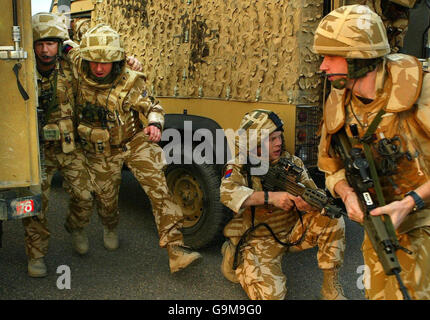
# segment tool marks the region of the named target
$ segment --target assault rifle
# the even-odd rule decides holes
[[[411,299],[400,277],[401,267],[395,252],[400,249],[410,253],[410,251],[400,246],[390,216],[386,215],[378,216],[371,216],[369,212],[379,206],[385,205],[385,200],[378,199],[379,205],[376,204],[374,191],[376,183],[374,179],[369,175],[368,171],[370,166],[361,148],[353,148],[344,128],[343,128],[332,137],[332,145],[335,151],[342,159],[345,167],[347,180],[350,185],[358,196],[360,200],[364,214],[364,228],[371,242],[386,275],[395,275],[402,293],[405,300]],[[356,130],[352,127],[351,132]]]
[[[346,215],[346,213],[340,208],[333,204],[333,199],[327,196],[323,190],[319,189],[314,189],[307,187],[298,181],[298,180],[304,170],[297,166],[292,162],[286,158],[281,158],[276,165],[270,167],[266,175],[261,179],[262,181],[263,190],[272,191],[286,191],[295,196],[300,196],[310,205],[322,211],[322,213],[332,218],[338,218],[342,215]]]

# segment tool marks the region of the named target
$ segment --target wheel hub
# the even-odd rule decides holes
[[[184,217],[184,227],[191,227],[199,221],[203,211],[203,193],[197,180],[188,172],[184,170],[176,170],[167,176],[167,183],[177,204],[181,207]]]

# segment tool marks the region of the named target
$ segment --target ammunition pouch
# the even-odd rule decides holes
[[[110,135],[108,129],[96,128],[92,127],[92,126],[81,123],[78,127],[78,132],[81,142],[83,149],[91,153],[107,156],[110,156],[111,152],[110,143]]]
[[[76,149],[74,131],[73,121],[69,118],[70,119],[62,119],[54,123],[48,123],[42,128],[44,141],[48,142],[52,142],[59,141],[61,144],[62,151],[65,153],[69,153],[74,151]]]
[[[64,153],[68,153],[72,152],[76,149],[74,131],[74,127],[72,119],[63,119],[58,122],[58,124],[61,136],[61,142],[62,150]]]
[[[51,123],[45,125],[42,130],[43,130],[43,137],[44,141],[59,141],[61,137],[59,126],[55,123]]]

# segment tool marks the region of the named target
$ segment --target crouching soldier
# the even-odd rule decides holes
[[[338,271],[343,262],[345,244],[344,223],[343,218],[333,219],[323,215],[300,197],[296,197],[286,191],[270,192],[264,189],[262,182],[264,175],[253,174],[250,164],[252,157],[258,157],[273,167],[280,159],[287,159],[303,170],[298,180],[309,188],[316,189],[316,185],[305,170],[303,163],[299,158],[291,155],[283,149],[283,123],[275,113],[265,110],[255,110],[245,115],[240,126],[243,136],[235,141],[239,156],[235,162],[226,166],[220,189],[222,203],[234,211],[234,217],[225,227],[224,234],[228,239],[222,246],[223,260],[221,269],[226,278],[234,282],[239,282],[250,299],[284,299],[287,291],[286,278],[281,265],[283,254],[289,251],[299,251],[318,246],[318,265],[323,270],[324,278],[321,293],[323,299],[346,299],[338,279]],[[248,152],[248,145],[256,147]],[[268,134],[268,139],[263,139],[264,132]],[[256,142],[252,143],[252,137],[257,138]],[[240,157],[248,160],[242,162]]]

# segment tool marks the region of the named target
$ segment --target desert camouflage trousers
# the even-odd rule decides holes
[[[174,202],[168,189],[163,169],[166,163],[163,151],[159,145],[148,141],[147,137],[142,131],[137,134],[127,143],[123,149],[117,148],[112,148],[112,152],[110,156],[97,156],[87,153],[87,163],[94,180],[96,200],[98,214],[103,225],[110,229],[115,229],[119,222],[118,198],[121,179],[121,172],[124,164],[129,168],[151,201],[152,209],[156,224],[159,236],[159,245],[164,248],[169,244],[176,244],[183,245],[183,236],[180,230],[182,228],[183,216],[181,208]]]
[[[26,255],[32,258],[38,258],[43,257],[47,254],[49,242],[50,232],[48,228],[47,214],[52,178],[58,170],[61,174],[67,187],[66,189],[70,196],[69,210],[65,223],[83,226],[87,224],[92,211],[93,198],[91,192],[92,186],[90,181],[88,172],[84,165],[85,163],[84,156],[81,151],[77,150],[67,155],[54,147],[47,147],[44,152],[45,160],[46,176],[42,183],[42,212],[37,216],[22,219],[25,231]]]
[[[319,268],[324,269],[330,269],[342,266],[345,247],[345,224],[343,218],[337,219],[333,219],[317,214],[310,213],[303,216],[303,224],[298,220],[289,235],[287,231],[276,234],[281,241],[295,242],[300,238],[305,230],[307,230],[303,240],[299,245],[288,248],[276,242],[272,236],[252,237],[241,250],[241,262],[236,271],[236,275],[241,285],[251,300],[283,300],[287,294],[286,281],[286,276],[282,270],[282,258],[287,251],[295,252],[304,250],[318,246],[317,260]],[[230,239],[235,246],[239,240],[235,237]]]
[[[420,227],[398,236],[400,245],[410,250],[414,254],[409,254],[399,249],[396,253],[402,269],[400,275],[412,299],[430,299],[430,227]],[[362,246],[363,255],[365,264],[369,269],[369,274],[364,274],[364,282],[366,290],[366,298],[374,300],[401,300],[403,297],[398,285],[397,281],[394,275],[390,276],[385,275],[384,271],[373,248],[369,239],[366,234]]]

